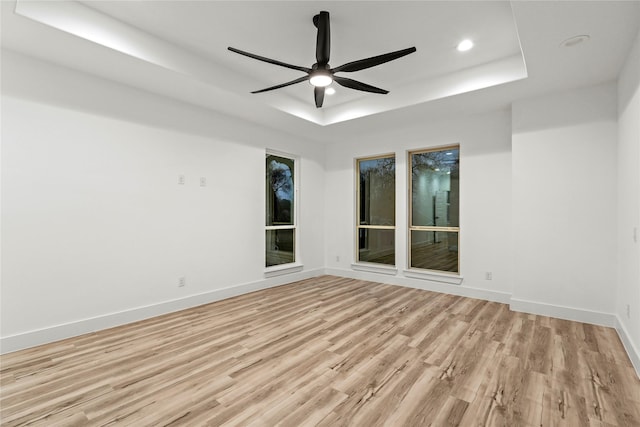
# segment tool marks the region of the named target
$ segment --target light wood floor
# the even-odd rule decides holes
[[[613,329],[508,311],[507,305],[369,282],[324,276],[219,302],[3,356],[1,360],[1,413],[3,426],[111,425],[156,426],[236,425],[241,426],[429,426],[640,426],[640,383]]]

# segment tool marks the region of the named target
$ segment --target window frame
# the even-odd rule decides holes
[[[356,191],[355,204],[355,236],[354,255],[355,265],[368,266],[378,269],[385,270],[391,270],[395,271],[397,267],[397,240],[395,235],[395,231],[397,227],[397,199],[396,195],[397,175],[397,157],[395,152],[356,158],[354,160],[355,182]],[[393,205],[394,209],[394,226],[384,225],[360,225],[361,202],[360,169],[360,162],[381,159],[386,158],[394,158],[394,201]],[[394,230],[394,264],[386,264],[368,261],[360,261],[359,238],[361,229]]]
[[[458,150],[458,169],[460,174],[461,152],[461,146],[459,143],[448,145],[407,151],[407,222],[407,270],[419,273],[421,272],[426,274],[452,276],[461,277],[462,273],[460,251],[461,232],[460,221],[458,227],[430,226],[413,226],[413,180],[412,155],[419,154],[451,150]],[[415,267],[411,265],[412,261],[412,231],[441,232],[453,232],[457,233],[457,271],[450,271]],[[461,196],[460,187],[458,187],[458,218],[460,218],[460,200]]]
[[[267,225],[267,211],[268,207],[267,192],[265,191],[264,210],[263,212],[264,216],[263,220],[264,228],[263,236],[265,240],[263,245],[264,251],[264,271],[267,276],[280,273],[285,273],[299,271],[303,268],[300,259],[300,237],[298,220],[299,200],[299,184],[300,166],[299,157],[291,154],[275,150],[267,149],[265,152],[263,167],[264,166],[265,189],[266,191],[267,167],[267,160],[271,155],[289,160],[293,163],[293,208],[291,213],[292,217],[292,224],[280,225]],[[289,230],[293,230],[293,262],[291,262],[267,266],[267,259],[266,236],[268,231],[273,230]]]

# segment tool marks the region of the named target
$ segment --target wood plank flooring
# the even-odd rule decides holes
[[[319,426],[624,426],[640,426],[640,383],[613,329],[510,311],[502,304],[370,282],[325,276],[233,298],[176,313],[1,356],[1,426]]]

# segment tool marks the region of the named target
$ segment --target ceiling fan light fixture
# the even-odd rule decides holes
[[[335,88],[331,87],[326,87],[325,92],[326,95],[332,95],[336,93],[336,92]]]
[[[333,78],[331,76],[328,72],[316,72],[311,75],[309,80],[312,85],[316,87],[327,87],[333,82]]]

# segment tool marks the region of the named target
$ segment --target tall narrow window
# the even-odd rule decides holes
[[[459,145],[415,152],[409,152],[410,177],[409,222],[409,267],[453,273],[459,273]]]
[[[357,220],[357,262],[363,262],[395,265],[395,157],[391,155],[381,157],[360,159],[356,160],[357,175],[357,195],[358,199]]]
[[[266,158],[266,267],[281,265],[295,262],[296,232],[295,183],[295,163],[294,159],[267,153]]]

